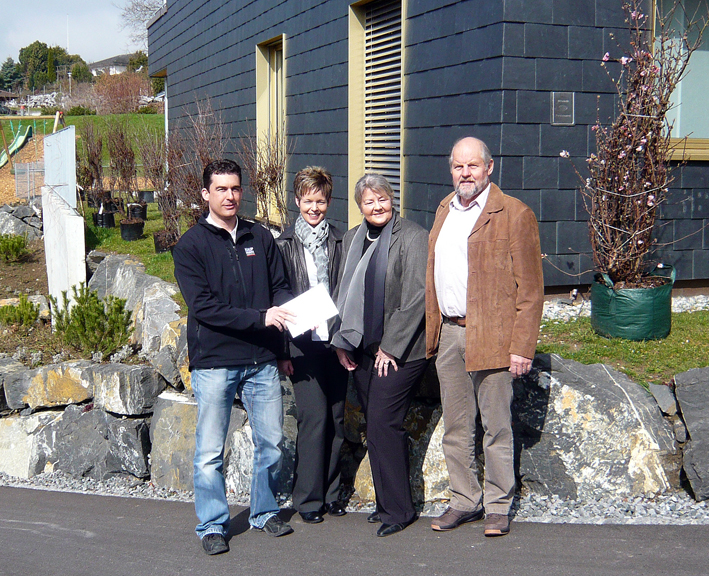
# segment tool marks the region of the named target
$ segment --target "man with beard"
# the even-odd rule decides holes
[[[495,166],[488,148],[480,139],[468,137],[455,142],[449,161],[455,191],[446,197],[439,205],[430,235],[426,289],[427,355],[437,355],[436,366],[440,382],[445,430],[443,448],[450,478],[451,501],[446,511],[432,522],[432,528],[438,531],[453,530],[462,524],[484,519],[485,536],[500,536],[509,533],[509,513],[515,489],[513,438],[511,424],[512,380],[529,372],[536,347],[543,305],[543,279],[538,225],[531,209],[515,198],[505,195],[489,178]],[[478,412],[482,420],[485,464],[485,494],[477,479],[475,460],[475,431]]]

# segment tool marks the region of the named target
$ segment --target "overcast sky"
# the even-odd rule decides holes
[[[37,40],[45,43],[49,46],[57,45],[67,49],[67,15],[68,17],[68,50],[70,54],[78,54],[88,63],[99,61],[117,55],[135,52],[136,48],[130,41],[128,31],[121,31],[120,9],[110,0],[14,0],[3,0],[0,19],[0,64],[10,57],[18,62],[19,50]],[[118,5],[122,0],[114,0]]]

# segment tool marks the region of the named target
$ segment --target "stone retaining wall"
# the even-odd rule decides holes
[[[150,364],[136,365],[71,361],[31,370],[8,358],[0,361],[0,471],[25,478],[49,470],[58,469],[74,475],[103,479],[115,474],[129,474],[166,488],[192,490],[192,462],[197,409],[190,388],[185,319],[178,316],[179,307],[172,299],[178,288],[145,273],[141,264],[127,256],[93,256],[89,259],[98,264],[88,285],[102,296],[113,294],[127,299],[135,329],[133,339]],[[575,499],[607,494],[626,496],[656,494],[678,488],[683,449],[691,458],[692,471],[687,473],[697,498],[707,498],[707,462],[701,450],[709,433],[703,399],[697,400],[709,385],[709,369],[677,378],[680,403],[696,405],[688,435],[669,388],[658,391],[665,418],[651,394],[621,374],[603,365],[586,366],[554,356],[537,356],[532,377],[515,381],[514,416],[517,472],[524,490]],[[420,503],[448,499],[448,475],[441,447],[443,427],[435,370],[432,366],[404,424],[410,435],[411,480],[415,499]],[[346,443],[343,453],[343,477],[354,499],[373,502],[374,494],[366,450],[366,427],[353,389],[349,389],[346,411]],[[226,488],[238,496],[248,497],[253,446],[246,412],[238,403],[234,406],[225,454]],[[284,379],[284,458],[279,489],[286,496],[291,486],[297,428],[295,401],[290,383]]]

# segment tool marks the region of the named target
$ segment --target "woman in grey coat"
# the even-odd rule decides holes
[[[388,536],[404,529],[416,519],[409,482],[408,442],[403,424],[416,386],[426,369],[425,348],[425,276],[429,234],[419,225],[401,218],[393,208],[393,191],[385,178],[377,174],[367,174],[358,181],[355,188],[355,199],[364,217],[364,222],[346,233],[343,242],[343,254],[336,300],[340,316],[340,324],[332,340],[341,364],[352,373],[367,425],[367,444],[378,509],[368,518],[370,522],[383,522],[376,535]]]

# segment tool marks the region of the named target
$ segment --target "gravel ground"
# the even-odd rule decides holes
[[[709,524],[709,501],[696,502],[685,491],[667,493],[653,498],[643,497],[622,498],[616,497],[604,497],[591,501],[563,500],[556,496],[527,495],[516,498],[512,508],[515,521],[524,521],[549,523],[616,524],[664,524],[668,525]],[[193,501],[193,493],[157,487],[151,483],[130,477],[114,477],[106,481],[99,481],[87,478],[75,479],[59,472],[47,472],[28,479],[20,479],[0,473],[0,486],[9,486],[129,497],[159,499],[188,502]],[[591,302],[585,301],[580,305],[574,305],[561,299],[544,303],[544,321],[563,321],[579,316],[589,316]],[[709,296],[673,297],[672,308],[674,312],[709,310]],[[443,512],[446,503],[427,503],[422,511],[422,516],[436,516]],[[347,509],[352,512],[372,512],[373,506],[351,502]],[[235,505],[248,505],[248,502],[230,497],[228,502]],[[280,503],[286,508],[290,505],[290,500],[284,500]]]

